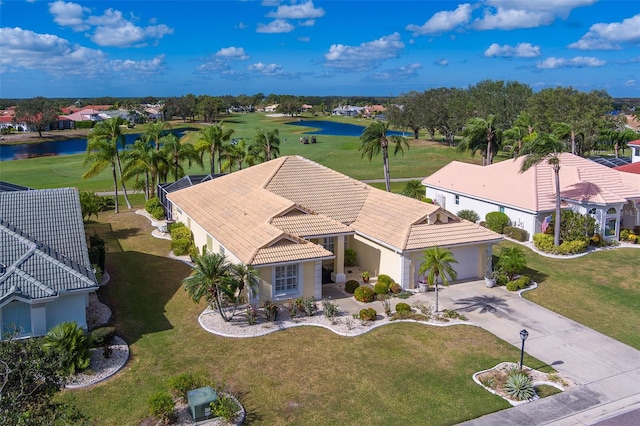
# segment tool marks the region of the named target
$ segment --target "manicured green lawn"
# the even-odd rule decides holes
[[[359,141],[357,137],[321,136],[316,144],[302,145],[297,142],[301,133],[310,129],[297,126],[290,126],[283,123],[296,119],[291,117],[281,118],[272,118],[259,114],[237,114],[223,119],[223,126],[235,129],[234,138],[245,138],[251,142],[256,133],[256,128],[279,129],[281,142],[287,139],[286,143],[282,142],[280,148],[281,155],[301,155],[357,179],[378,179],[383,177],[382,156],[374,157],[372,161],[362,159],[357,149]],[[6,181],[35,188],[68,187],[77,187],[81,190],[98,191],[113,191],[113,184],[110,170],[106,170],[98,176],[87,180],[81,178],[82,174],[89,168],[83,164],[85,154],[8,161],[0,163],[0,180]],[[405,151],[404,155],[390,156],[390,173],[392,178],[424,177],[429,175],[453,160],[479,163],[479,157],[471,158],[467,153],[458,153],[456,149],[436,142],[420,141],[412,141],[410,149]],[[208,173],[208,157],[205,157],[205,169],[195,165],[187,171],[193,174]],[[197,131],[191,131],[185,136],[184,141],[194,143],[198,137]],[[349,120],[355,124],[366,125],[371,121],[340,118],[340,121]],[[339,121],[331,117],[313,117],[317,118]],[[182,123],[173,123],[175,127]],[[144,130],[141,125],[138,131]],[[190,127],[198,127],[189,123]]]
[[[574,259],[554,259],[541,256],[525,248],[529,272],[539,284],[538,289],[524,293],[524,297],[536,303],[640,350],[640,281],[638,277],[637,266],[640,262],[640,248],[620,248],[596,252]],[[500,245],[515,244],[508,242],[504,242]],[[494,252],[499,253],[499,246]]]
[[[509,407],[503,400],[483,390],[470,379],[474,372],[491,367],[501,361],[518,359],[518,349],[476,327],[462,326],[439,328],[415,324],[392,324],[355,338],[340,337],[324,329],[306,327],[279,332],[258,338],[236,339],[218,337],[201,330],[196,318],[205,306],[193,304],[181,286],[180,280],[189,274],[189,268],[180,262],[168,259],[169,242],[152,238],[147,219],[129,212],[119,214],[103,213],[99,222],[91,222],[86,228],[105,237],[108,243],[107,268],[113,280],[99,291],[100,298],[111,306],[118,332],[131,346],[131,359],[120,375],[89,389],[64,392],[63,398],[73,399],[99,425],[135,424],[147,415],[147,400],[154,391],[167,390],[166,379],[181,372],[202,372],[238,393],[249,412],[249,421],[258,424],[452,424]],[[540,361],[527,357],[527,365],[544,367]]]

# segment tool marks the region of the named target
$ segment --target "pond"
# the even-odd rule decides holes
[[[22,159],[47,156],[52,156],[78,154],[82,154],[86,153],[87,141],[86,137],[62,141],[42,142],[36,143],[13,145],[0,145],[0,161]],[[141,134],[125,134],[126,144],[132,144]],[[185,132],[184,128],[173,132],[179,137],[183,136]]]
[[[350,136],[359,137],[362,133],[365,127],[358,125],[345,123],[319,120],[309,120],[305,121],[298,121],[286,123],[290,125],[309,127],[316,129],[314,130],[303,133],[305,134],[325,135],[340,136]],[[387,135],[395,135],[404,136],[403,132],[393,131],[388,131]]]

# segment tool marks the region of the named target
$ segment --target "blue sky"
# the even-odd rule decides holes
[[[484,79],[521,81],[536,90],[561,85],[584,91],[603,89],[616,97],[640,97],[640,1],[574,0],[386,1],[276,1],[157,0],[153,1],[50,1],[0,0],[0,98],[130,96],[230,95],[264,93],[301,95],[394,96],[414,90],[421,91],[436,87],[467,87]]]

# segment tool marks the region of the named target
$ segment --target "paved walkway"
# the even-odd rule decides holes
[[[557,369],[582,385],[577,389],[505,410],[463,423],[468,426],[519,425],[593,425],[614,416],[640,409],[640,352],[626,345],[522,298],[516,293],[509,292],[502,287],[486,288],[481,280],[444,287],[440,293],[440,308],[451,308],[463,313],[470,321],[519,348],[521,344],[519,331],[527,328],[529,336],[525,343],[525,351]]]

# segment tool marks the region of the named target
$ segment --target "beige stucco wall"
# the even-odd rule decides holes
[[[369,271],[373,277],[381,274],[385,274],[391,276],[394,280],[402,285],[401,280],[401,255],[388,248],[357,235],[352,236],[354,237],[350,237],[348,246],[356,251],[357,255],[357,263],[365,270]]]
[[[273,287],[272,283],[274,278],[274,270],[275,266],[269,266],[257,268],[260,277],[259,290],[259,301],[253,302],[262,305],[267,300],[278,301],[278,302],[294,298],[303,297],[316,297],[316,281],[318,278],[317,270],[320,264],[313,261],[298,263],[301,280],[298,282],[302,288],[297,294],[293,294],[280,297],[276,297],[273,293]]]

